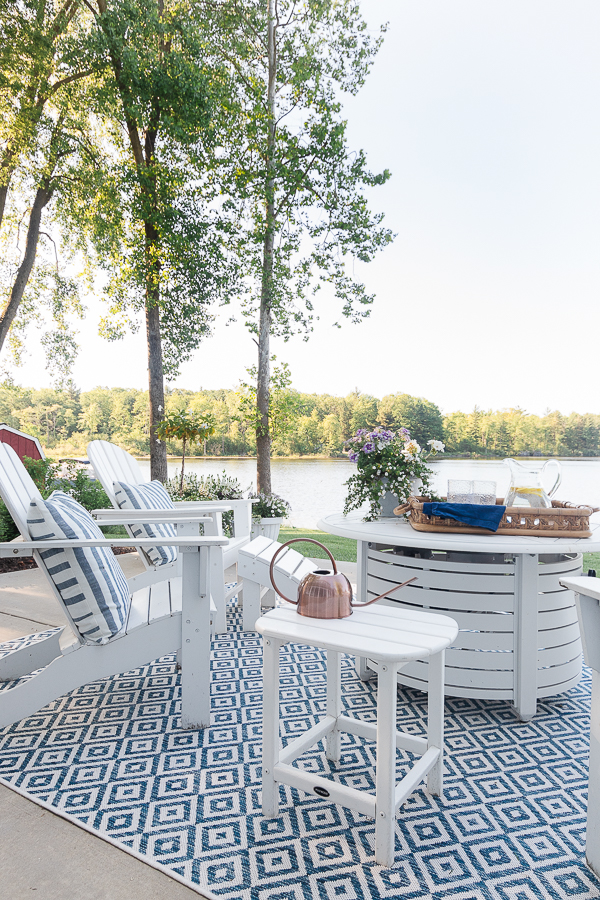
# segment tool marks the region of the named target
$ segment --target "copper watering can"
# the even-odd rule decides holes
[[[352,587],[346,575],[337,571],[336,563],[329,549],[316,540],[296,538],[289,541],[280,546],[273,556],[270,565],[270,578],[272,586],[278,595],[287,602],[297,605],[299,614],[307,617],[328,619],[349,617],[353,608],[363,608],[387,596],[415,580],[416,576],[403,583],[394,587],[375,598],[364,603],[353,603],[352,598]],[[305,575],[298,587],[298,601],[293,601],[286,597],[274,583],[274,567],[276,559],[283,549],[297,542],[310,542],[320,547],[329,555],[333,568],[333,574],[329,570],[319,569]]]

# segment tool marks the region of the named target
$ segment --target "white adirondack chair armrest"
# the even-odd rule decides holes
[[[233,506],[226,501],[215,502],[209,501],[174,501],[175,510],[180,514],[188,513],[189,514],[195,510],[199,512],[212,513],[221,513],[233,510]]]
[[[193,500],[189,501],[174,501],[175,508],[185,508],[189,509],[194,507],[214,511],[225,511],[245,506],[249,504],[254,504],[258,502],[258,498],[245,498],[238,500],[217,500],[197,501]]]
[[[93,510],[92,514],[98,523],[105,525],[110,524],[129,524],[138,522],[143,524],[180,523],[203,523],[212,522],[212,516],[193,515],[192,511],[174,510],[126,510],[104,509],[102,510]]]
[[[34,551],[42,551],[50,549],[72,549],[90,547],[131,547],[132,549],[164,546],[167,539],[169,546],[193,548],[223,546],[228,545],[228,539],[219,537],[184,536],[180,537],[135,538],[137,539],[121,538],[89,539],[70,540],[64,539],[33,541],[24,541],[18,545],[11,543],[0,543],[0,558],[20,556],[31,556]]]

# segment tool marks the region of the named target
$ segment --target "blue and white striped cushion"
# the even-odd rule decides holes
[[[85,642],[91,644],[104,644],[125,630],[131,599],[126,579],[110,548],[93,547],[85,548],[40,550],[41,555],[62,599]],[[88,511],[70,496],[60,491],[54,491],[46,501],[36,498],[31,499],[27,523],[32,540],[39,541],[54,539],[103,539],[104,536]]]
[[[156,480],[149,483],[133,485],[120,482],[113,482],[113,488],[116,500],[120,509],[149,510],[165,510],[174,509],[174,505],[162,483]],[[142,537],[176,537],[176,531],[173,524],[148,524],[142,525],[137,523],[130,525],[131,532],[135,538]],[[176,547],[170,546],[157,546],[143,551],[153,566],[159,566],[174,562],[177,558],[178,552]]]

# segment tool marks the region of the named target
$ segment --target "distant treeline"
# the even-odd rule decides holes
[[[405,426],[423,446],[431,438],[445,441],[447,453],[478,457],[526,454],[549,456],[600,456],[600,415],[573,413],[567,417],[555,411],[540,417],[517,408],[498,411],[474,410],[470,413],[456,412],[444,417],[436,405],[427,400],[402,393],[388,395],[380,399],[356,391],[345,397],[301,393],[290,389],[278,398],[277,430],[273,446],[273,455],[342,455],[344,442],[359,428],[371,428],[378,424],[393,429]],[[35,391],[3,383],[0,387],[0,421],[36,436],[52,456],[84,455],[87,442],[99,438],[110,440],[137,454],[148,454],[148,394],[142,390],[98,388],[84,392],[44,389]],[[232,390],[199,391],[173,390],[168,393],[167,410],[187,409],[204,416],[212,416],[216,432],[198,452],[212,456],[242,456],[255,454],[253,424],[244,417],[243,393]],[[180,454],[180,445],[175,441],[168,444],[168,452]]]

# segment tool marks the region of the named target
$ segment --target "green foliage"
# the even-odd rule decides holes
[[[377,405],[377,419],[387,428],[394,430],[406,428],[417,442],[423,446],[430,440],[444,440],[444,427],[443,418],[439,409],[436,405],[421,397],[414,397],[405,393],[385,395]],[[357,427],[365,427],[364,424]]]
[[[165,416],[157,427],[157,434],[160,439],[174,438],[182,441],[184,445],[202,442],[210,435],[214,434],[214,426],[213,422],[202,421],[189,412],[175,412]]]
[[[213,51],[211,38],[214,22],[200,3],[189,0],[164,5],[156,0],[112,0],[97,22],[87,50],[92,57],[104,64],[106,71],[94,94],[94,109],[110,137],[112,154],[97,184],[94,204],[73,206],[68,210],[76,226],[86,235],[95,254],[94,261],[109,273],[105,294],[110,309],[102,324],[102,333],[109,339],[117,339],[140,324],[140,315],[155,307],[159,310],[164,372],[172,378],[210,330],[212,303],[228,303],[237,281],[237,268],[231,249],[232,224],[223,202],[221,185],[216,174],[222,141],[218,131],[224,117],[233,118],[233,105],[228,99],[227,72]]]
[[[8,510],[3,501],[0,500],[0,541],[7,542],[11,541],[19,535],[19,532]]]
[[[155,432],[159,440],[172,439],[182,440],[182,465],[180,479],[180,490],[183,490],[186,445],[205,441],[208,436],[214,434],[214,425],[212,421],[202,421],[191,412],[179,411],[167,415],[157,424]]]
[[[75,390],[27,389],[5,382],[0,384],[0,421],[39,438],[43,447],[55,456],[84,456],[88,442],[95,439],[109,440],[137,455],[148,455],[148,393],[141,390],[99,387],[81,394]],[[444,417],[442,439],[446,445],[446,454],[494,458],[534,453],[541,456],[600,457],[600,414],[588,414],[549,412],[543,416],[532,415],[520,410],[476,410],[470,413],[454,412]],[[344,455],[344,443],[360,428],[371,430],[390,408],[382,400],[354,391],[345,397],[302,393],[289,386],[294,402],[285,426],[274,440],[274,456],[318,455],[337,457]],[[216,431],[206,439],[206,456],[253,456],[256,447],[253,429],[246,419],[239,390],[216,390],[194,391],[178,389],[167,392],[166,403],[167,416],[184,408],[204,422],[211,417]],[[434,426],[421,432],[421,445],[439,437],[439,409],[422,398],[411,398],[417,403],[434,407],[429,421]],[[181,442],[166,438],[168,453],[181,455]]]
[[[292,378],[290,369],[288,364],[284,362],[279,366],[275,365],[271,373],[270,390],[270,406],[269,423],[270,435],[274,443],[275,449],[284,442],[294,427],[296,419],[302,405],[300,397],[297,391],[291,389]],[[239,403],[240,419],[249,425],[255,433],[260,427],[260,419],[257,409],[257,389],[256,385],[257,369],[255,365],[246,370],[252,380],[250,384],[242,383],[239,389]],[[276,362],[276,356],[271,356],[271,362]]]
[[[81,202],[89,199],[87,174],[92,156],[97,170],[102,151],[90,118],[89,87],[91,76],[101,67],[89,65],[82,47],[92,21],[87,7],[79,1],[63,3],[45,0],[23,0],[0,5],[0,292],[0,348],[9,348],[15,364],[21,364],[27,330],[33,324],[40,333],[49,371],[58,384],[67,384],[78,348],[72,320],[84,314],[80,293],[84,278],[65,272],[77,243],[77,235],[59,225],[62,210],[75,194]]]
[[[56,480],[54,484],[55,488],[69,494],[86,509],[90,511],[96,509],[110,509],[112,505],[107,495],[98,480],[90,478],[88,472],[76,463],[67,464],[66,475]]]
[[[49,459],[33,459],[26,456],[23,459],[24,466],[30,476],[45,500],[56,487],[57,483],[58,466]]]
[[[240,103],[246,113],[237,143],[230,148],[238,159],[231,196],[243,198],[248,215],[244,222],[245,238],[238,249],[245,257],[254,283],[243,307],[249,329],[258,336],[258,309],[267,292],[272,333],[288,337],[296,331],[310,331],[315,318],[315,302],[340,301],[342,314],[356,322],[367,316],[373,299],[353,274],[354,258],[367,262],[393,239],[390,231],[381,226],[383,215],[370,211],[366,190],[385,183],[390,176],[388,169],[376,174],[369,171],[364,151],[349,148],[341,100],[344,94],[356,94],[364,82],[382,40],[384,28],[377,34],[367,28],[356,0],[326,0],[304,4],[301,14],[293,0],[279,0],[273,50],[269,59],[267,35],[269,30],[268,5],[262,0],[253,0],[236,6],[234,15],[222,23],[223,49],[237,74]],[[268,235],[274,236],[268,260],[263,252]],[[274,96],[268,94],[269,73],[274,79]]]

